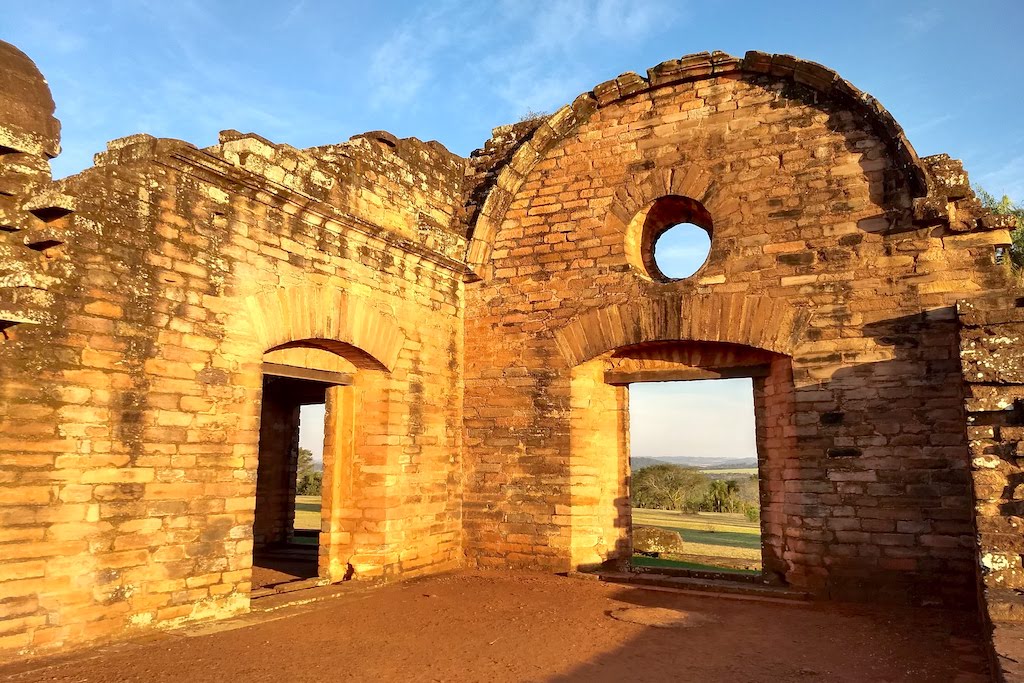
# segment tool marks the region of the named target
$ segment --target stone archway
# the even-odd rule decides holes
[[[277,289],[246,297],[245,303],[253,333],[264,351],[296,344],[318,347],[345,357],[358,367],[393,369],[405,341],[405,336],[394,317],[379,310],[361,298],[350,294],[337,287],[304,285]]]
[[[630,440],[629,385],[635,382],[671,381],[725,377],[748,377],[752,379],[760,498],[762,576],[766,581],[786,582],[791,567],[786,554],[790,541],[785,512],[786,501],[785,470],[794,450],[794,389],[790,356],[763,349],[717,341],[709,342],[679,339],[618,347],[574,366],[570,374],[569,485],[569,563],[573,569],[585,569],[611,562],[618,566],[628,565],[632,555],[630,486]]]
[[[652,341],[679,340],[727,342],[791,356],[809,321],[809,314],[781,300],[760,296],[733,294],[705,294],[690,296],[668,296],[612,305],[590,310],[575,318],[554,333],[556,343],[561,355],[570,366],[576,366],[614,349]]]
[[[569,485],[570,565],[575,568],[628,558],[631,547],[629,536],[629,438],[628,383],[635,381],[666,381],[724,371],[754,378],[759,467],[762,486],[762,537],[764,574],[784,580],[789,568],[784,557],[788,541],[784,512],[786,459],[793,450],[794,390],[791,359],[809,321],[809,315],[780,301],[758,296],[708,294],[695,296],[647,299],[593,309],[575,318],[554,333],[558,349],[570,370]]]
[[[321,516],[318,569],[319,579],[332,582],[350,578],[380,575],[385,561],[378,549],[390,542],[384,522],[390,501],[379,493],[379,475],[362,465],[378,458],[377,452],[385,448],[390,427],[388,417],[390,377],[407,338],[394,317],[356,296],[334,287],[305,285],[273,290],[246,297],[244,306],[256,344],[278,372],[283,367],[295,369],[290,381],[320,384],[325,411]]]

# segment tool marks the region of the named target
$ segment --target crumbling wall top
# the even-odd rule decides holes
[[[889,148],[896,170],[903,175],[913,203],[912,222],[920,226],[946,225],[953,231],[992,230],[1006,227],[978,207],[960,163],[944,155],[921,159],[894,118],[879,101],[823,65],[788,55],[749,51],[741,58],[717,51],[694,54],[663,62],[647,70],[646,78],[631,71],[597,85],[551,115],[541,120],[524,140],[518,140],[501,164],[492,164],[486,171],[493,179],[480,186],[486,189],[486,197],[467,196],[468,234],[470,240],[466,260],[478,273],[489,259],[491,240],[514,196],[530,171],[556,144],[572,134],[598,110],[665,86],[726,76],[765,75],[788,80],[810,89],[816,98],[836,101],[865,118]],[[495,129],[496,135],[504,128]]]
[[[33,61],[26,55],[11,44],[0,41],[0,146],[37,156],[51,158],[59,154],[60,124],[54,116],[55,105],[47,82]]]
[[[303,149],[271,141],[254,133],[225,130],[220,133],[218,144],[200,150],[187,142],[139,134],[108,142],[107,149],[94,157],[97,168],[152,162],[197,168],[209,182],[218,183],[217,177],[225,176],[225,188],[235,195],[240,192],[239,182],[254,192],[278,196],[314,212],[317,205],[331,215],[346,216],[371,230],[384,229],[409,245],[442,255],[446,260],[460,261],[465,252],[464,223],[461,219],[461,189],[467,161],[434,141],[424,142],[414,138],[399,138],[382,130],[356,135],[346,142]]]

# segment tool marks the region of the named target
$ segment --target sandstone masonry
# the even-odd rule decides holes
[[[116,140],[83,173],[53,183],[47,161],[60,151],[50,91],[34,64],[13,46],[0,43],[0,652],[31,654],[249,609],[254,544],[288,535],[278,517],[256,518],[284,499],[256,482],[290,473],[260,455],[273,442],[291,448],[295,406],[263,399],[265,363],[344,377],[325,390],[327,413],[319,576],[323,581],[396,579],[468,565],[564,571],[629,561],[628,387],[633,382],[749,375],[755,387],[765,580],[835,599],[974,605],[981,575],[992,607],[1022,582],[1016,457],[1021,428],[1020,300],[997,253],[1010,242],[1007,222],[982,210],[959,163],[943,155],[921,159],[882,105],[821,65],[782,55],[695,54],[601,84],[550,116],[502,128],[467,160],[434,143],[371,131],[337,145],[300,149],[229,129],[209,149],[141,134]],[[653,245],[664,228],[684,220],[697,222],[713,236],[709,261],[691,278],[672,281],[651,265]]]

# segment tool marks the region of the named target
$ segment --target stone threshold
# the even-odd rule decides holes
[[[797,602],[810,602],[813,596],[807,592],[785,587],[760,584],[741,578],[737,580],[724,579],[701,578],[690,576],[680,576],[650,572],[632,572],[612,570],[597,570],[593,572],[569,572],[570,577],[595,579],[610,583],[628,585],[641,588],[696,594],[700,594],[731,599],[751,600],[792,603]]]

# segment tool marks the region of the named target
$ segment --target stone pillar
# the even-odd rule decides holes
[[[979,567],[989,613],[993,621],[1024,621],[1024,601],[1018,591],[1024,588],[1024,535],[1020,521],[1024,513],[1024,394],[1024,299],[1019,294],[961,303],[957,307],[960,323],[960,353],[965,389],[965,405],[975,499]]]
[[[795,458],[794,405],[794,388],[790,358],[781,357],[769,363],[769,375],[753,379],[754,406],[760,497],[763,574],[770,579],[786,576],[789,565],[785,559],[787,527],[787,519],[785,510],[787,478],[796,479],[788,476],[787,469],[800,467]]]
[[[606,384],[604,380],[605,359],[599,358],[574,367],[571,374],[571,397],[569,473],[568,481],[569,507],[563,510],[557,505],[552,521],[556,525],[568,521],[571,536],[569,562],[572,569],[592,567],[609,560],[629,562],[631,551],[630,533],[631,507],[628,488],[629,466],[628,391],[626,387]]]
[[[333,386],[326,391],[325,431],[321,509],[322,524],[319,540],[319,576],[334,582],[350,578],[351,568],[349,562],[352,545],[353,525],[359,517],[359,511],[353,508],[354,492],[353,462],[355,435],[356,388],[352,386]]]
[[[400,555],[404,541],[402,526],[402,498],[393,493],[402,475],[397,437],[393,434],[403,404],[391,401],[389,376],[384,372],[364,371],[357,375],[352,385],[332,387],[328,390],[326,412],[320,572],[334,581],[349,578],[376,578],[398,573]]]

